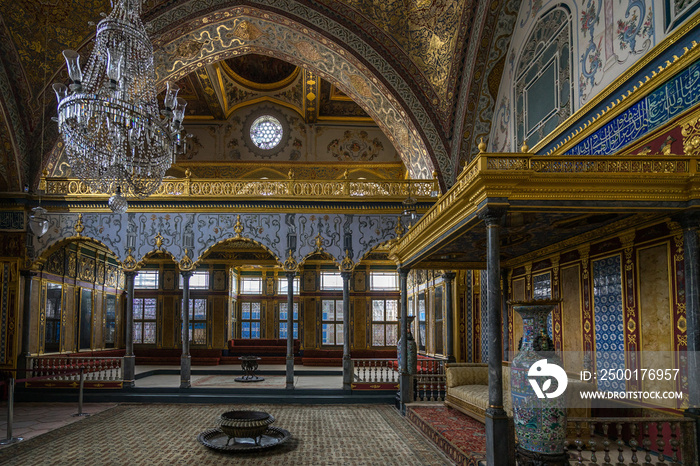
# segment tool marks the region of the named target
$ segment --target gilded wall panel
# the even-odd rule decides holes
[[[211,303],[210,307],[212,316],[212,327],[210,330],[212,337],[212,348],[225,349],[227,346],[227,296],[214,296],[211,298]]]
[[[352,300],[353,304],[353,316],[354,325],[353,340],[354,348],[366,348],[369,335],[371,331],[371,326],[368,326],[370,307],[370,298],[362,297],[356,297]]]
[[[356,271],[353,275],[354,280],[354,284],[353,288],[355,292],[366,292],[366,273],[362,271]]]
[[[164,290],[175,290],[178,285],[178,281],[177,272],[174,270],[164,270],[163,273],[163,281],[162,285]]]
[[[90,282],[94,282],[96,278],[95,273],[95,259],[93,258],[80,255],[79,258],[78,279],[83,281]]]
[[[673,359],[673,324],[671,320],[671,305],[668,244],[664,243],[654,246],[638,250],[639,304],[639,315],[636,323],[641,327],[641,358],[640,367],[652,370],[659,369],[671,369],[675,367]],[[652,391],[669,391],[674,390],[674,380],[643,380],[641,389]],[[657,400],[658,404],[671,408],[675,407],[675,400]]]
[[[215,291],[225,291],[227,282],[226,276],[226,272],[222,270],[217,270],[213,272],[212,289]]]
[[[180,320],[179,317],[180,312],[179,305],[180,301],[178,297],[174,296],[163,296],[163,312],[162,316],[163,320],[162,325],[162,348],[176,348],[178,345],[176,341],[176,329]]]
[[[304,348],[310,349],[317,348],[319,344],[319,340],[317,335],[318,329],[320,326],[320,316],[316,306],[316,300],[313,298],[304,298],[304,308],[305,312],[303,313],[304,325]]]
[[[563,335],[562,335],[564,355],[564,366],[566,371],[576,372],[583,369],[583,344],[581,328],[581,305],[582,301],[580,275],[580,268],[579,264],[561,269],[561,289],[563,324]]]

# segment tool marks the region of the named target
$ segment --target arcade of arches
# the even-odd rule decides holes
[[[126,214],[112,214],[105,194],[93,192],[73,176],[53,117],[57,114],[51,82],[70,83],[60,50],[73,48],[88,56],[95,23],[109,2],[99,0],[67,5],[24,0],[3,6],[0,26],[0,368],[27,378],[38,363],[55,370],[58,361],[118,361],[118,375],[94,388],[93,400],[108,392],[130,395],[149,367],[174,366],[182,393],[197,394],[192,375],[208,370],[238,370],[240,356],[258,356],[261,374],[271,367],[284,375],[280,388],[301,392],[294,379],[310,367],[332,376],[341,403],[361,393],[396,406],[456,462],[492,464],[563,464],[564,442],[601,453],[606,438],[631,465],[634,449],[681,464],[697,464],[700,440],[700,278],[697,229],[700,186],[700,2],[625,0],[466,1],[262,0],[151,0],[143,2],[143,16],[154,44],[154,62],[161,98],[167,81],[175,81],[186,101],[187,151],[174,162],[157,193],[130,201]],[[556,423],[537,413],[524,420],[522,391],[530,386],[514,358],[547,346],[555,353],[573,389],[610,393],[681,393],[680,398],[566,406],[562,437],[545,447],[535,431],[555,435]],[[420,401],[458,423],[477,421],[485,445],[446,437],[415,410]],[[541,327],[515,309],[520,301],[556,300]],[[48,209],[48,231],[37,237],[26,224],[38,204]],[[18,386],[28,399],[51,395],[56,379]],[[417,345],[417,369],[411,369],[407,344],[409,333]],[[646,378],[636,375],[652,369],[674,377]],[[625,377],[601,381],[601,374],[617,371]],[[374,367],[369,380],[360,369]]]

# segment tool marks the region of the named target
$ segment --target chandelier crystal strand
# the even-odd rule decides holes
[[[120,190],[118,197],[144,197],[156,192],[164,175],[184,146],[181,132],[186,102],[177,96],[178,87],[168,82],[164,109],[161,113],[158,107],[152,45],[140,18],[142,0],[118,0],[110,14],[98,24],[94,49],[81,71],[78,53],[68,50],[64,52],[71,80],[70,93],[63,83],[54,85],[58,102],[58,123],[65,142],[66,153],[73,175],[84,181],[95,191],[115,194]]]

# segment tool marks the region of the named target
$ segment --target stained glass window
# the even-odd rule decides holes
[[[189,337],[192,344],[199,345],[206,344],[207,330],[207,299],[190,299],[189,308]]]
[[[261,302],[241,302],[241,338],[248,339],[256,339],[261,337]]]
[[[152,344],[156,343],[156,316],[157,302],[156,298],[134,298],[133,303],[133,342],[136,344]]]
[[[287,339],[287,322],[288,316],[287,312],[288,308],[288,303],[282,301],[279,305],[279,338],[283,339]],[[298,340],[298,303],[294,303],[293,328],[293,338]]]
[[[343,345],[344,340],[343,335],[343,300],[322,300],[322,345]]]
[[[278,119],[270,115],[264,115],[254,120],[250,128],[250,136],[253,143],[259,148],[265,150],[269,150],[275,148],[281,141],[283,134],[283,128]]]
[[[398,316],[398,301],[389,299],[372,299],[372,346],[392,346],[396,345],[398,328],[397,322]]]

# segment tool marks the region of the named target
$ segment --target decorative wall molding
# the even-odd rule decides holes
[[[40,238],[30,234],[31,247],[28,251],[28,265],[49,259],[45,253],[58,243],[73,240],[92,240],[102,245],[112,252],[125,269],[137,270],[148,256],[155,252],[167,253],[185,270],[193,269],[214,246],[232,240],[244,240],[252,242],[266,249],[281,264],[302,264],[305,258],[321,251],[339,265],[349,260],[356,264],[372,250],[395,239],[395,229],[399,219],[394,215],[320,214],[246,213],[190,213],[130,212],[123,215],[107,213],[49,213],[49,231]],[[76,231],[76,224],[81,226],[79,236]],[[295,237],[292,245],[289,237]]]

